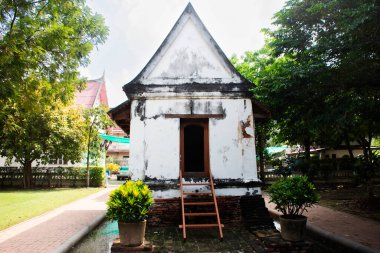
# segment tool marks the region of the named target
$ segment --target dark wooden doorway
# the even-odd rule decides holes
[[[208,175],[209,169],[209,145],[208,122],[208,118],[198,119],[191,119],[181,118],[180,135],[180,167],[183,176],[188,177],[203,177]]]

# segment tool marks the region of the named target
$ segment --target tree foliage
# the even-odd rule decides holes
[[[84,82],[79,77],[78,67],[87,65],[89,61],[89,54],[95,45],[104,43],[108,31],[101,16],[93,13],[85,4],[85,0],[43,0],[39,1],[25,0],[2,0],[0,10],[0,99],[8,99],[13,96],[22,96],[23,92],[22,85],[35,86],[45,86],[48,99],[57,99],[67,102],[73,97],[77,85]]]
[[[107,108],[103,105],[97,107],[85,109],[83,112],[85,123],[84,131],[86,140],[86,152],[87,174],[87,187],[89,187],[89,168],[91,161],[93,164],[91,165],[98,165],[98,162],[101,157],[102,153],[105,149],[104,143],[102,139],[99,134],[106,132],[108,128],[114,125],[113,121],[110,118],[107,113]]]
[[[56,103],[52,106],[40,101],[45,99],[39,91],[31,90],[21,101],[17,101],[13,106],[8,106],[1,108],[5,116],[1,123],[2,132],[0,132],[0,145],[1,155],[11,159],[15,158],[24,168],[24,187],[29,188],[33,185],[32,178],[32,164],[34,161],[45,164],[50,160],[63,159],[72,163],[79,162],[82,157],[84,149],[84,138],[82,130],[84,126],[84,121],[76,108],[70,107],[64,107],[60,102]]]
[[[0,139],[0,153],[10,158],[15,157],[25,166],[25,186],[30,188],[31,182],[30,165],[31,161],[38,160],[45,161],[50,157],[63,157],[68,160],[77,161],[81,149],[79,143],[83,138],[79,136],[77,131],[82,122],[74,110],[65,108],[71,103],[77,88],[81,88],[84,82],[79,76],[78,67],[87,65],[89,61],[89,54],[95,45],[101,44],[105,41],[108,31],[101,16],[93,13],[85,4],[85,0],[42,0],[38,1],[26,0],[2,0],[0,7]]]
[[[380,134],[380,110],[380,91],[378,83],[380,70],[379,46],[380,40],[380,14],[379,2],[371,0],[317,0],[288,0],[281,11],[275,14],[274,19],[275,29],[265,29],[267,40],[264,48],[256,52],[248,52],[238,60],[235,56],[233,61],[241,73],[256,84],[253,90],[255,96],[270,108],[276,124],[275,134],[279,141],[291,144],[304,144],[307,157],[311,143],[325,144],[333,147],[345,142],[348,147],[353,140],[362,146],[365,157],[371,159],[371,140]]]

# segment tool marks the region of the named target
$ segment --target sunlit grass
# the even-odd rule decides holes
[[[0,230],[4,229],[21,222],[49,211],[78,199],[99,191],[104,188],[88,188],[68,189],[63,189],[23,190],[12,190],[0,191]]]

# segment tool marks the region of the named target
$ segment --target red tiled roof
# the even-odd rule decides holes
[[[104,81],[102,86],[101,89],[99,96],[100,96],[100,103],[106,105],[108,107],[109,107],[108,102],[108,98],[106,88],[105,81]]]
[[[97,100],[102,104],[108,106],[108,101],[105,83],[104,76],[104,74],[101,78],[94,80],[89,80],[86,85],[88,86],[85,89],[81,91],[77,91],[75,95],[75,103],[76,105],[80,105],[86,108],[92,108]]]

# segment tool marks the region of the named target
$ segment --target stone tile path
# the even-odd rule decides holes
[[[224,240],[220,242],[218,231],[217,229],[187,229],[187,239],[184,243],[182,237],[182,232],[180,229],[172,227],[168,227],[166,228],[148,228],[146,239],[155,245],[155,252],[208,252],[212,253],[217,252],[264,252],[261,243],[258,238],[243,228],[237,227],[224,227]]]
[[[369,219],[330,209],[322,206],[316,205],[305,214],[308,218],[308,223],[327,231],[362,244],[375,250],[380,251],[380,223]],[[274,210],[275,205],[273,203],[269,203],[269,197],[266,193],[262,193],[268,209]]]
[[[14,253],[21,252],[64,252],[72,246],[80,236],[92,230],[96,224],[104,219],[106,207],[105,203],[109,193],[114,188],[108,188],[102,191],[32,219],[9,228],[0,232],[0,252]],[[261,252],[260,245],[255,236],[245,230],[225,229],[225,238],[223,242],[219,242],[217,234],[217,230],[206,230],[206,233],[199,230],[189,231],[187,243],[183,243],[180,239],[182,235],[175,229],[150,228],[149,235],[149,240],[158,245],[164,253],[167,249],[176,249],[180,252],[204,252],[208,249],[212,252]],[[310,223],[323,229],[363,244],[377,250],[380,250],[380,223],[348,214],[332,210],[328,208],[318,206],[309,210],[308,216]],[[198,245],[205,245],[206,249],[198,249]],[[266,203],[269,208],[273,210],[273,205]],[[194,233],[196,239],[192,239],[191,233]],[[236,240],[236,238],[243,238],[243,240]],[[264,195],[267,203],[268,197]]]
[[[95,226],[94,221],[98,223],[104,219],[106,207],[105,203],[109,193],[113,188],[108,188],[99,192],[39,216],[11,227],[7,229],[0,231],[0,252],[14,253],[21,252],[35,253],[48,252],[64,252],[66,248],[71,246],[70,243],[74,243],[76,237],[80,236],[81,234],[86,233]]]

